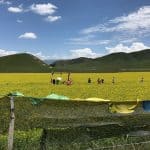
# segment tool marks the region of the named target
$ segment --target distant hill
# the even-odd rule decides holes
[[[110,54],[105,56],[94,59],[86,58],[80,58],[69,60],[63,60],[54,62],[53,65],[55,66],[55,70],[57,71],[61,71],[80,72],[113,72],[132,71],[150,71],[150,51],[150,49],[141,51],[129,53],[122,53],[124,52]]]
[[[39,72],[50,72],[50,66],[46,64],[46,63],[42,61],[38,58],[30,54],[23,53],[21,54],[17,54],[1,57],[0,58],[0,70],[1,74],[2,72],[4,73],[11,72],[16,73],[14,72],[18,73],[16,72],[22,72],[26,73],[26,72],[30,73]]]
[[[57,61],[56,59],[48,59],[44,60],[45,63],[49,65]]]

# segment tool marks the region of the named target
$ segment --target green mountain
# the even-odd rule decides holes
[[[50,72],[50,66],[46,64],[46,63],[42,61],[38,58],[30,54],[23,53],[21,54],[17,54],[1,57],[0,58],[0,72],[3,73],[1,72],[5,73],[10,72],[15,73],[20,72],[25,73],[29,72],[27,73],[42,72]]]
[[[80,58],[69,60],[65,60],[57,61],[51,65],[55,66],[55,70],[57,71],[61,71],[80,72],[114,72],[133,71],[150,71],[150,51],[149,49],[141,51],[129,53],[122,53],[124,52],[110,54],[105,56],[94,59],[84,58]]]

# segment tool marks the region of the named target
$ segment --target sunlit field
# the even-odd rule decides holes
[[[105,99],[116,100],[134,100],[139,99],[143,100],[146,99],[150,99],[150,72],[142,72],[134,73],[136,72],[132,72],[130,73],[73,73],[71,74],[71,78],[73,81],[73,85],[69,86],[63,84],[57,85],[52,85],[50,82],[51,76],[50,72],[49,74],[45,73],[42,74],[38,73],[28,74],[30,73],[24,74],[26,73],[6,74],[0,74],[0,93],[1,97],[2,97],[10,92],[14,91],[18,91],[22,93],[26,96],[40,97],[44,97],[52,93],[54,93],[67,96],[72,99],[77,98],[81,98],[83,99],[92,97],[96,97]],[[67,73],[57,73],[53,76],[54,78],[61,77],[62,77],[63,81],[67,80]],[[96,83],[98,78],[99,78],[103,78],[105,83],[100,85]],[[93,82],[89,85],[87,81],[88,81],[89,76]],[[112,78],[115,77],[115,84],[112,84]],[[141,83],[140,81],[143,76],[145,82]]]

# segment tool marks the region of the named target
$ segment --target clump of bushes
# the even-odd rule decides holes
[[[17,150],[39,150],[40,148],[40,144],[42,133],[43,130],[41,129],[32,129],[34,130],[24,131],[15,131],[14,140],[14,149]],[[0,150],[6,150],[7,148],[7,137],[9,136],[5,135],[0,135]]]

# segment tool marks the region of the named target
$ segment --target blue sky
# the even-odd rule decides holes
[[[89,57],[93,58],[116,52],[131,52],[145,49],[150,47],[150,0],[77,0],[0,0],[0,56],[23,52],[31,53],[43,59],[61,59],[81,57]]]

